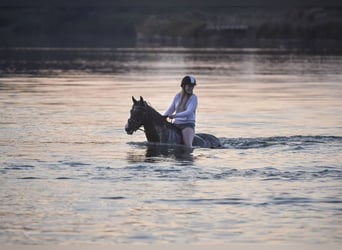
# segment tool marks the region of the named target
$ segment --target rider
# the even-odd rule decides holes
[[[164,114],[166,116],[170,118],[170,119],[174,119],[174,125],[181,129],[184,145],[188,147],[192,147],[192,144],[195,134],[196,110],[197,106],[197,96],[193,92],[194,86],[196,86],[196,79],[188,74],[182,79],[181,84],[181,88],[182,88],[181,92],[177,93],[168,109]]]

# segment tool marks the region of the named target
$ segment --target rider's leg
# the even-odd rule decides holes
[[[184,145],[191,148],[195,133],[194,129],[190,127],[187,127],[183,129],[182,132],[183,139]]]

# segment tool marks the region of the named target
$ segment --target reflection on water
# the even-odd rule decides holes
[[[131,151],[128,153],[127,158],[128,162],[133,163],[145,162],[148,163],[154,163],[165,162],[166,158],[168,160],[172,159],[176,163],[184,166],[193,164],[194,160],[193,153],[192,155],[193,150],[182,146],[164,144],[144,143],[129,143],[132,145],[138,146],[142,150]]]
[[[150,158],[151,157],[171,157],[173,158],[177,161],[190,165],[192,164],[194,159],[193,158],[192,153],[193,149],[189,149],[184,147],[178,146],[169,146],[151,145],[147,147],[146,153],[146,157]]]
[[[342,106],[341,70],[342,56],[333,54],[313,54],[303,52],[276,50],[187,49],[22,49],[0,50],[0,205],[0,244],[55,244],[176,243],[272,243],[277,244],[306,243],[310,244],[341,243],[342,227],[337,221],[341,218]],[[123,129],[129,115],[131,96],[143,96],[160,114],[168,107],[175,93],[179,91],[179,82],[185,74],[193,74],[198,81],[195,91],[199,98],[196,133],[210,133],[221,139],[223,149],[196,149],[187,153],[183,147],[148,144],[142,131],[128,136]]]

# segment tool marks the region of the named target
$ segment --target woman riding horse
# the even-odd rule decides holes
[[[154,143],[173,144],[184,145],[182,137],[182,133],[180,129],[173,124],[167,121],[165,116],[164,116],[159,113],[149,105],[147,103],[141,96],[139,101],[132,97],[133,104],[132,108],[130,112],[131,114],[125,127],[127,134],[132,134],[143,126],[144,128],[145,135],[148,141]],[[208,134],[201,133],[199,134],[195,134],[192,145],[198,147],[213,148],[217,148],[221,146],[219,139],[212,135]]]
[[[196,85],[196,79],[191,76],[185,76],[181,82],[181,91],[175,95],[171,104],[167,110],[167,111],[163,114],[171,119],[174,119],[174,125],[181,129],[183,141],[185,146],[191,148],[193,141],[195,133],[196,112],[197,106],[197,95],[193,94],[193,90]]]

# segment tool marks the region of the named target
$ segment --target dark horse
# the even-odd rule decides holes
[[[173,144],[183,144],[181,130],[171,123],[166,120],[166,117],[161,115],[147,103],[141,96],[139,101],[132,97],[133,103],[132,108],[130,112],[130,117],[125,127],[127,134],[132,134],[142,126],[144,126],[144,131],[148,142],[158,143]],[[212,148],[217,148],[221,146],[219,139],[214,136],[209,134],[200,133],[195,135],[193,142],[193,146],[197,147]]]

